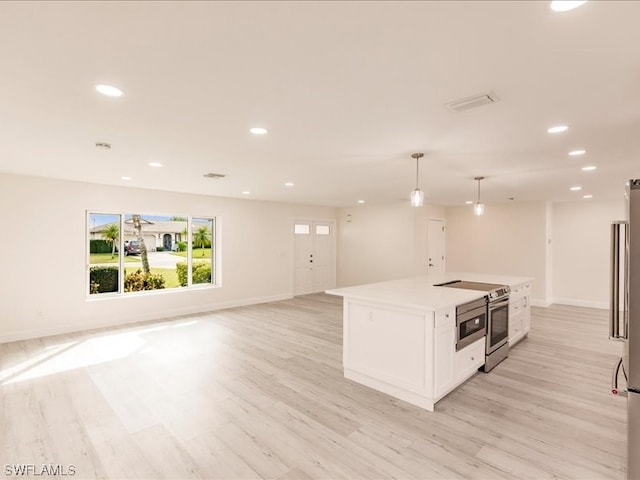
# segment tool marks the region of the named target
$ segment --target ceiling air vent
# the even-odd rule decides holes
[[[453,111],[459,112],[468,110],[482,106],[487,105],[498,102],[499,98],[492,92],[491,93],[473,96],[453,101],[445,104],[446,108]]]
[[[217,179],[221,179],[226,177],[226,174],[212,173],[207,173],[203,175],[203,176],[207,178]]]

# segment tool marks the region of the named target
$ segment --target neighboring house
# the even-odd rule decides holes
[[[145,244],[148,251],[156,251],[158,247],[163,247],[164,250],[175,250],[177,242],[186,241],[187,237],[186,233],[187,225],[187,221],[152,221],[141,218],[142,233]],[[128,219],[124,221],[124,233],[123,237],[125,242],[137,239],[132,219]],[[102,239],[102,233],[111,223],[94,227],[89,230],[90,235],[90,239]]]

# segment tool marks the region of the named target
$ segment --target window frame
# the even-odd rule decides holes
[[[208,289],[221,287],[221,266],[220,231],[221,217],[216,215],[173,215],[161,214],[146,212],[140,216],[178,216],[186,218],[187,226],[186,240],[182,234],[180,241],[187,241],[187,254],[185,258],[187,262],[187,285],[183,287],[168,288],[130,292],[124,292],[125,275],[124,274],[125,262],[122,254],[125,242],[123,234],[127,215],[132,215],[130,211],[125,212],[112,210],[94,209],[86,209],[85,214],[85,294],[87,300],[98,300],[116,298],[127,298],[133,296],[140,296]],[[118,250],[118,291],[95,294],[91,294],[90,270],[92,265],[90,259],[91,221],[92,215],[108,215],[119,216],[119,241],[117,246]],[[193,259],[192,250],[192,219],[204,219],[212,221],[211,242],[211,283],[192,284],[192,272]]]

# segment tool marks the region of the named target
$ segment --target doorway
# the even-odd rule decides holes
[[[445,273],[445,223],[443,219],[428,219],[427,246],[427,251],[428,265],[427,272],[431,275]]]
[[[302,220],[295,220],[294,225],[295,256],[294,267],[294,295],[302,295],[326,290],[335,287],[336,265],[335,240],[335,221],[331,220],[320,221]]]
[[[165,251],[171,251],[172,249],[172,238],[171,234],[164,234],[163,239],[163,247]]]

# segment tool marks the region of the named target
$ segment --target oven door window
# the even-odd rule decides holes
[[[490,313],[491,317],[490,322],[490,330],[489,334],[490,338],[490,345],[494,346],[506,339],[508,335],[508,305],[494,309]]]

